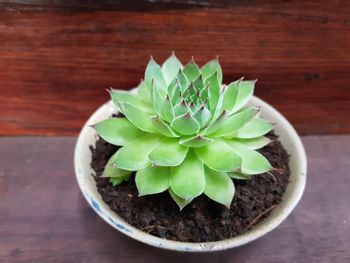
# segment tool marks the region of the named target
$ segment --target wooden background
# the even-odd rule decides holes
[[[220,1],[208,0],[194,1],[166,0],[140,1],[46,1],[32,0],[28,1],[0,1],[0,135],[76,135],[88,116],[102,103],[108,99],[105,89],[110,86],[127,89],[137,85],[150,55],[161,61],[171,54],[172,49],[185,62],[193,55],[198,63],[203,63],[219,54],[224,71],[224,82],[230,82],[242,76],[259,79],[256,94],[280,110],[295,126],[301,134],[350,133],[350,2],[346,0],[320,1],[256,1],[250,0]]]

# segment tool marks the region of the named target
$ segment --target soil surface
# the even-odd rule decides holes
[[[159,237],[178,241],[197,242],[217,241],[234,237],[253,227],[267,217],[272,210],[280,203],[288,183],[290,172],[288,164],[289,156],[275,135],[271,132],[268,137],[273,138],[273,142],[259,150],[277,170],[271,172],[253,176],[252,180],[234,180],[236,190],[233,201],[229,209],[207,198],[204,194],[196,198],[180,212],[178,207],[167,192],[154,195],[139,197],[133,175],[129,181],[114,187],[110,184],[108,178],[100,177],[106,163],[111,155],[115,153],[118,147],[110,144],[99,138],[94,149],[91,145],[92,157],[91,167],[96,171],[95,179],[98,190],[104,200],[110,208],[132,225],[146,232]]]

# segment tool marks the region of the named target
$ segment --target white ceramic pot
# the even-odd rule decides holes
[[[103,218],[106,222],[116,229],[132,238],[152,246],[171,250],[199,252],[223,250],[240,246],[248,243],[261,237],[277,227],[292,211],[299,201],[303,193],[306,182],[306,174],[307,164],[305,152],[301,141],[297,133],[288,121],[276,110],[271,106],[257,97],[253,97],[249,105],[261,107],[261,116],[266,119],[276,124],[274,130],[282,144],[290,155],[290,160],[289,165],[291,170],[290,181],[282,201],[272,212],[269,217],[257,225],[252,229],[240,235],[230,239],[212,242],[193,243],[173,241],[164,239],[145,233],[129,224],[120,217],[108,207],[99,194],[93,178],[90,174],[94,173],[90,165],[91,159],[90,145],[94,145],[98,137],[94,129],[88,126],[111,116],[111,114],[116,112],[111,102],[102,105],[89,119],[81,131],[76,146],[74,160],[76,177],[81,190],[87,201],[99,216]]]

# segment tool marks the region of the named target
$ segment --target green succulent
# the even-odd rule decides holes
[[[144,79],[138,86],[137,94],[122,90],[110,90],[111,99],[125,117],[106,119],[93,126],[102,138],[112,144],[121,146],[108,162],[102,176],[109,177],[112,185],[117,185],[129,179],[132,172],[136,172],[135,181],[140,196],[168,192],[181,209],[203,193],[211,199],[228,207],[232,201],[235,190],[232,179],[250,179],[252,175],[268,172],[272,167],[266,158],[256,150],[268,144],[270,140],[263,136],[273,128],[270,123],[259,117],[259,109],[245,107],[253,94],[255,81],[245,81],[240,79],[227,85],[222,84],[222,72],[218,59],[210,61],[201,68],[191,59],[184,67],[173,53],[161,67],[151,58],[147,66]]]

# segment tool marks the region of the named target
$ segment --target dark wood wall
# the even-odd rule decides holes
[[[301,134],[350,133],[350,2],[346,0],[320,1],[237,1],[182,1],[178,0],[168,1],[45,1],[33,0],[29,1],[0,1],[0,135],[75,135],[88,117],[99,105],[108,99],[105,89],[109,87],[128,89],[135,86],[141,77],[150,55],[160,62],[171,54],[172,49],[185,63],[192,55],[199,64],[219,55],[223,67],[225,82],[233,81],[243,75],[247,78],[259,78],[256,94],[280,110],[295,126]]]

